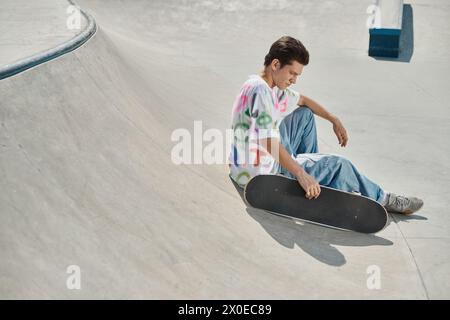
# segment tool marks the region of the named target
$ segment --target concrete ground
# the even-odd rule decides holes
[[[66,0],[39,0],[39,3],[31,3],[27,0],[5,1],[2,0],[0,14],[0,66],[10,63],[56,46],[63,42],[68,40],[80,32],[86,25],[86,20],[83,15],[80,15],[80,29],[74,28],[70,30],[67,26],[68,20],[70,26],[73,26],[73,12],[69,7],[72,5]]]
[[[367,7],[373,2],[364,0],[328,1],[154,1],[84,0],[77,3],[96,18],[98,30],[94,37],[77,50],[0,82],[0,298],[80,299],[140,298],[157,299],[450,299],[449,143],[450,129],[449,93],[450,5],[447,1],[411,1],[401,57],[397,60],[368,57]],[[173,130],[183,127],[193,133],[194,121],[201,120],[203,129],[216,128],[223,132],[230,126],[232,101],[248,75],[259,72],[271,43],[286,33],[300,39],[308,49],[312,59],[293,88],[319,102],[342,120],[349,134],[349,146],[341,149],[329,123],[317,117],[320,152],[345,155],[365,174],[387,190],[423,198],[426,206],[413,216],[391,215],[388,227],[375,235],[345,232],[290,220],[247,207],[228,177],[227,165],[175,165],[171,159]],[[73,275],[67,267],[73,265],[79,266],[81,289],[67,289]],[[21,10],[36,11],[30,6],[8,7],[13,17],[27,16]],[[8,40],[21,43],[21,27],[7,29],[15,35]],[[60,16],[46,20],[50,38]]]

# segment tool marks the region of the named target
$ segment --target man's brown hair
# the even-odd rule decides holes
[[[270,48],[269,52],[265,57],[264,66],[269,66],[274,59],[278,59],[281,63],[281,68],[287,64],[291,64],[292,60],[294,60],[301,64],[306,66],[309,62],[309,53],[304,46],[300,41],[292,37],[288,36],[283,36],[272,44]]]

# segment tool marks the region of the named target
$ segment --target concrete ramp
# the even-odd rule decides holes
[[[216,128],[223,132],[229,127],[232,100],[247,75],[259,71],[265,54],[276,35],[288,33],[301,39],[315,6],[312,1],[305,1],[303,22],[285,28],[279,19],[264,37],[251,30],[253,43],[240,42],[239,37],[247,20],[270,14],[235,3],[234,7],[212,8],[213,16],[207,25],[205,15],[198,21],[190,10],[202,12],[201,2],[197,7],[185,4],[173,11],[170,3],[148,5],[141,1],[131,2],[126,10],[120,2],[84,1],[79,3],[97,20],[98,32],[78,49],[0,82],[0,298],[127,299],[332,299],[336,298],[389,299],[449,298],[448,267],[448,218],[444,218],[442,199],[408,221],[395,216],[386,230],[376,235],[350,233],[297,222],[246,207],[234,185],[229,181],[227,165],[175,165],[171,160],[173,130],[184,128],[193,133],[194,121],[201,120],[203,129]],[[376,111],[364,81],[364,71],[371,70],[371,79],[382,79],[381,74],[390,70],[392,77],[408,79],[408,70],[382,61],[367,60],[367,53],[343,48],[339,60],[332,60],[333,53],[323,51],[313,57],[310,74],[305,76],[305,91],[336,113],[349,129],[351,150],[340,151],[328,123],[318,119],[320,146],[323,152],[345,153],[375,179],[403,192],[418,192],[412,185],[424,182],[400,169],[396,179],[390,174],[397,166],[380,172],[394,160],[403,161],[410,154],[406,151],[397,157],[389,157],[389,135],[384,124],[367,125],[370,119],[379,119],[391,102],[389,95]],[[429,94],[436,98],[436,112],[445,116],[434,123],[444,123],[449,114],[440,102],[446,94],[438,84]],[[420,236],[429,240],[433,235],[440,261],[430,260]],[[334,77],[343,70],[347,70],[349,97],[343,97]],[[286,1],[273,16],[295,18],[294,2]],[[73,270],[70,266],[78,267],[81,289],[71,289]],[[427,135],[433,131],[428,118],[414,118]],[[421,111],[391,93],[399,107]],[[427,189],[421,195],[433,201],[442,191]],[[431,153],[443,159],[448,155],[448,146]],[[372,143],[377,133],[385,140],[376,149]],[[310,41],[313,55],[323,40]],[[166,25],[157,24],[170,12],[174,14]],[[169,22],[183,19],[187,31]],[[236,24],[228,29],[222,27],[234,15]],[[430,174],[442,185],[448,180],[439,180],[438,171],[433,169]],[[355,48],[367,46],[366,38],[355,42]],[[316,56],[327,56],[322,67]],[[418,162],[407,164],[425,171]],[[326,15],[328,8],[324,5],[317,9]],[[449,80],[443,70],[435,73]],[[157,20],[147,21],[144,12]],[[445,123],[440,132],[449,133]],[[327,5],[339,6],[338,2],[329,1]],[[387,85],[378,82],[372,89]]]

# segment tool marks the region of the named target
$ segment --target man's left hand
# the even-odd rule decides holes
[[[342,146],[340,147],[345,147],[347,144],[348,140],[348,136],[346,130],[341,122],[338,118],[336,118],[332,121],[333,125],[333,129],[338,139],[339,143]]]

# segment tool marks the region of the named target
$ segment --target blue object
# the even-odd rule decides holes
[[[399,57],[399,50],[401,29],[369,29],[370,36],[369,49],[369,56],[394,57]]]
[[[402,26],[403,14],[403,0],[376,0],[374,7],[376,9],[374,19],[375,22],[369,30],[370,37],[369,46],[369,56],[388,57],[392,57],[396,58],[399,56],[400,46],[400,38]]]

